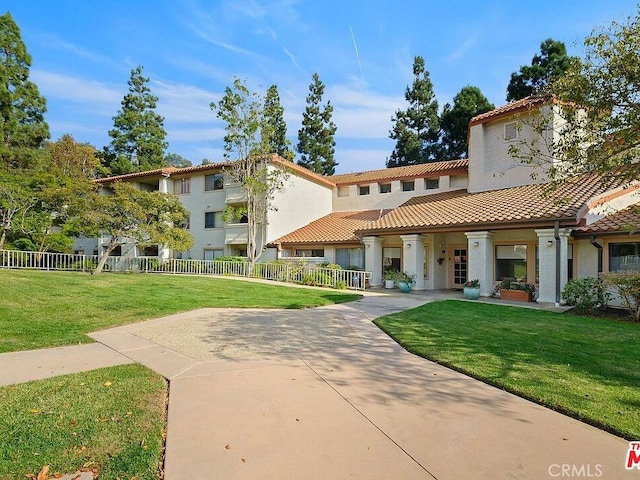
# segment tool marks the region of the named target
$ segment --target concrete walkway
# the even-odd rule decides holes
[[[391,295],[373,292],[356,302],[306,310],[268,310],[204,309],[93,333],[99,344],[66,349],[63,364],[66,374],[75,358],[87,367],[83,349],[92,347],[101,355],[108,345],[115,363],[135,360],[170,379],[169,412],[164,479],[205,478],[238,479],[340,479],[344,478],[397,479],[532,479],[572,477],[639,478],[639,472],[624,469],[628,445],[626,441],[408,353],[371,323],[374,318],[442,298],[440,294],[418,295]],[[24,361],[32,352],[0,355],[0,371],[32,369],[34,364]]]

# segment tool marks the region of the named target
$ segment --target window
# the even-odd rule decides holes
[[[356,248],[336,248],[336,263],[342,267],[346,269],[348,267],[356,267],[360,269],[364,268],[364,262],[363,249],[360,247]]]
[[[119,245],[115,247],[110,254],[110,256],[122,256],[122,247],[123,246]]]
[[[496,246],[496,280],[501,281],[507,279],[512,279],[518,281],[527,282],[527,245],[504,245],[502,246]]]
[[[439,188],[439,179],[435,178],[437,179],[425,179],[425,188],[426,190],[437,189]]]
[[[296,249],[295,252],[295,257],[324,257],[324,250],[322,249]]]
[[[223,174],[213,174],[205,176],[205,191],[219,190],[223,189],[224,181]]]
[[[513,122],[505,124],[504,129],[504,139],[507,141],[517,140],[519,136],[518,133],[518,128],[516,122]]]
[[[390,193],[391,191],[391,185],[390,183],[386,183],[384,184],[380,183],[379,186],[379,193],[383,194],[386,193]]]
[[[368,185],[362,185],[364,186],[359,186],[359,195],[369,195],[370,193],[370,186]]]
[[[415,181],[411,180],[412,181],[402,181],[402,191],[414,191],[415,189]]]
[[[139,249],[139,254],[140,256],[144,256],[157,257],[159,254],[159,250],[158,245],[149,245],[151,246],[147,246],[140,248]]]
[[[174,181],[174,193],[179,194],[189,194],[190,192],[190,178],[182,178],[184,179],[179,179]]]
[[[223,227],[222,212],[205,212],[205,228],[219,228]]]
[[[640,243],[609,243],[609,271],[623,271],[627,270],[640,271]]]
[[[383,247],[383,271],[393,270],[397,271],[401,271],[401,248],[397,247]]]
[[[217,258],[222,257],[224,253],[222,249],[205,249],[204,252],[204,260],[213,260]]]

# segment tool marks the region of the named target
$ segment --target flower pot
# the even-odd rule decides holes
[[[411,284],[410,284],[406,282],[398,282],[398,287],[400,291],[404,293],[408,293],[411,292],[412,287]]]
[[[465,287],[463,288],[464,298],[467,299],[476,300],[479,298],[480,294],[480,288],[478,287]]]
[[[532,302],[532,296],[531,292],[523,290],[510,290],[500,289],[500,298],[503,300],[515,301],[528,302]]]
[[[384,287],[388,289],[393,289],[395,285],[395,284],[394,280],[384,280]]]

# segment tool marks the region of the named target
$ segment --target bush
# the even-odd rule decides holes
[[[320,267],[321,268],[333,270],[342,270],[342,268],[339,264],[323,263],[319,265]]]
[[[310,286],[329,286],[333,285],[332,279],[328,274],[318,271],[316,272],[312,272],[305,275],[302,279],[302,284]]]
[[[594,312],[595,310],[604,308],[610,299],[610,295],[606,290],[605,284],[602,279],[592,278],[584,278],[580,279],[572,279],[566,284],[561,294],[561,298],[565,304],[573,306],[578,310],[586,312]]]
[[[626,308],[636,321],[640,321],[640,272],[634,271],[622,271],[618,272],[610,272],[602,276],[604,284],[613,288],[614,290],[624,302]]]

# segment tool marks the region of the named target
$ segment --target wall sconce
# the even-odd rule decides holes
[[[365,244],[366,249],[367,248],[370,248],[372,246],[369,244]]]
[[[411,244],[409,242],[407,245],[407,248],[411,248]]]
[[[444,258],[438,258],[437,261],[438,264],[441,265],[444,263]]]
[[[474,247],[479,247],[479,242],[477,241],[476,240],[473,244]]]
[[[548,248],[551,248],[553,246],[553,242],[552,240],[548,240],[546,244]]]

